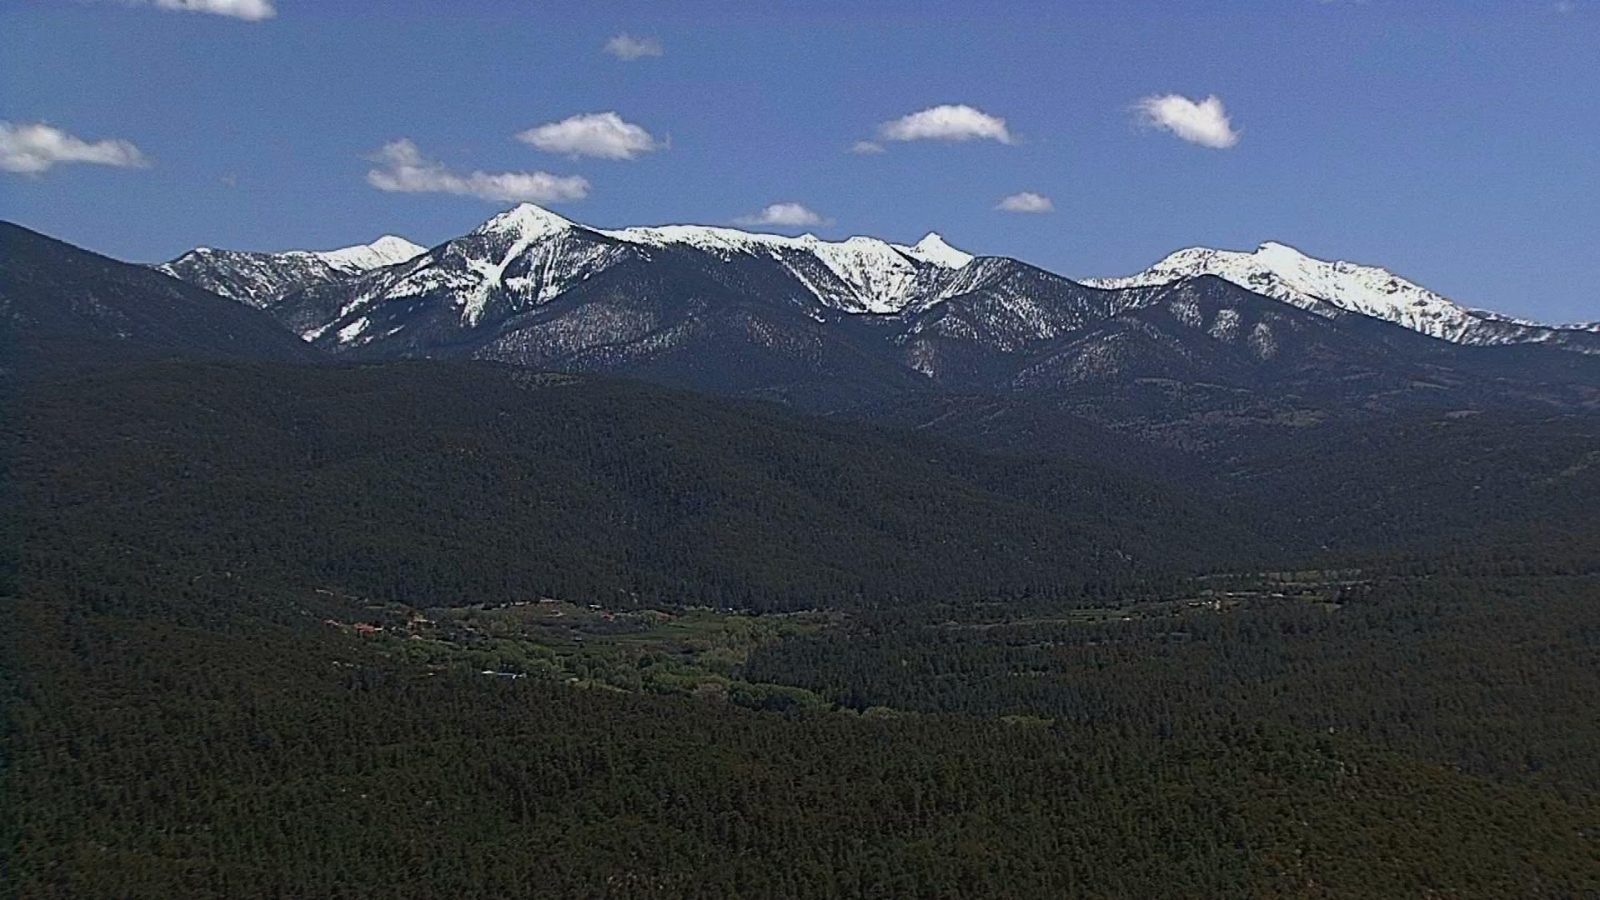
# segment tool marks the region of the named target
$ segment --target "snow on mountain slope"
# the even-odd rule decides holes
[[[948,245],[939,235],[931,233],[914,246],[895,245],[872,237],[854,236],[841,241],[825,241],[810,234],[794,237],[707,226],[672,225],[657,227],[640,227],[598,232],[618,240],[645,246],[675,246],[704,251],[726,262],[741,256],[766,258],[777,262],[806,284],[823,306],[849,313],[892,314],[904,311],[918,296],[927,270],[954,270],[965,266],[973,257]],[[806,261],[820,262],[831,278],[819,281],[809,270]]]
[[[1355,313],[1389,321],[1433,337],[1461,344],[1490,345],[1521,343],[1549,343],[1584,352],[1600,352],[1600,346],[1585,337],[1593,326],[1560,327],[1549,326],[1465,307],[1382,268],[1348,262],[1318,260],[1282,243],[1266,242],[1252,252],[1192,248],[1176,251],[1141,273],[1127,277],[1091,279],[1083,283],[1108,289],[1153,286],[1202,275],[1215,275],[1253,291],[1327,317]]]
[[[409,260],[425,252],[425,248],[398,236],[386,235],[371,243],[326,251],[259,252],[226,250],[200,247],[166,263],[155,266],[157,270],[205,288],[220,295],[259,308],[269,307],[287,293],[303,286],[356,275]]]
[[[650,259],[653,250],[689,251],[723,264],[748,263],[775,267],[778,274],[799,284],[801,292],[823,308],[847,313],[893,315],[939,294],[939,284],[974,259],[932,233],[914,245],[896,245],[874,238],[858,236],[831,242],[809,234],[795,237],[710,226],[674,225],[607,230],[587,227],[526,202],[494,217],[466,235],[412,260],[413,265],[397,278],[386,276],[358,291],[364,301],[418,297],[440,291],[449,291],[466,327],[481,323],[497,300],[511,309],[528,309],[549,302],[577,284],[627,259]],[[352,311],[346,304],[339,312],[348,316]]]

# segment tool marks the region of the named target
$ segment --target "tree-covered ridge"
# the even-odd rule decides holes
[[[533,375],[499,367],[408,364],[330,368],[261,368],[175,364],[29,387],[14,428],[28,436],[17,458],[28,512],[42,555],[64,534],[99,536],[96,551],[178,569],[189,565],[422,606],[553,596],[588,603],[667,602],[769,610],[940,598],[1070,594],[1082,586],[1164,575],[1214,564],[1220,550],[1245,560],[1256,542],[1246,529],[1173,486],[1070,461],[1016,462],[897,432],[803,417],[761,404],[733,405],[635,384]]]

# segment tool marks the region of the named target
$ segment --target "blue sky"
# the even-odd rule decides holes
[[[775,203],[800,203],[826,223],[782,230],[914,240],[930,229],[970,252],[1012,255],[1072,276],[1128,274],[1185,245],[1247,249],[1274,238],[1318,256],[1382,264],[1465,303],[1551,320],[1600,319],[1600,1],[1440,2],[1421,0],[1099,3],[804,2],[365,3],[313,0],[0,0],[0,118],[14,130],[4,138],[49,144],[0,172],[0,216],[124,259],[162,260],[197,244],[257,249],[337,247],[394,232],[428,244],[459,234],[510,203],[455,193],[381,190],[368,177],[374,154],[404,138],[427,169],[409,185],[472,189],[471,173],[547,173],[580,198],[545,204],[579,221],[608,226],[686,222],[729,224]],[[626,159],[571,154],[571,128],[546,131],[545,150],[516,135],[573,117],[612,111],[647,134]],[[1152,124],[1135,105],[1165,95],[1222,103],[1233,145],[1209,147]],[[884,125],[946,103],[966,105],[1004,123],[1003,139],[887,140],[927,132]],[[621,33],[658,45],[661,53],[624,61],[603,48]],[[1048,197],[1053,212],[1008,212],[995,207],[1020,191]],[[162,7],[211,4],[275,13],[256,20]],[[858,141],[877,141],[884,153],[851,153]],[[19,132],[42,122],[59,132]]]

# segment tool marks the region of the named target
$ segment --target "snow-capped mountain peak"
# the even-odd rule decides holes
[[[521,203],[515,207],[494,216],[473,230],[472,234],[501,235],[510,235],[523,240],[533,240],[574,227],[574,223],[558,214],[531,203]]]
[[[947,268],[960,269],[972,261],[973,256],[952,246],[937,232],[930,232],[915,244],[910,246],[896,245],[897,249],[919,260]]]

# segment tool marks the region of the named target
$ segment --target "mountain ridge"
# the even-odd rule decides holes
[[[1151,286],[1104,288],[1086,285],[1011,258],[963,255],[935,236],[906,246],[859,237],[836,242],[687,226],[609,231],[584,227],[538,207],[521,205],[411,259],[331,277],[327,260],[309,282],[272,297],[259,308],[190,286],[207,300],[195,326],[198,351],[214,352],[202,334],[227,318],[204,310],[247,310],[275,332],[262,345],[288,340],[307,357],[361,362],[397,359],[477,359],[552,371],[609,373],[719,394],[764,397],[824,412],[896,408],[901,395],[943,393],[1030,399],[1093,420],[1143,429],[1178,427],[1208,431],[1364,409],[1474,409],[1523,405],[1585,410],[1600,407],[1600,356],[1533,346],[1472,347],[1453,344],[1375,317],[1304,309],[1209,274]],[[153,297],[124,297],[131,310],[183,283],[136,265]],[[57,247],[58,282],[76,285],[75,253]],[[69,304],[92,284],[55,292],[55,304]]]
[[[386,234],[372,242],[325,251],[297,250],[274,252],[232,250],[198,247],[170,261],[153,266],[156,270],[204,288],[225,297],[259,308],[267,308],[280,295],[293,287],[355,275],[405,261],[425,252],[427,248],[392,234]]]

